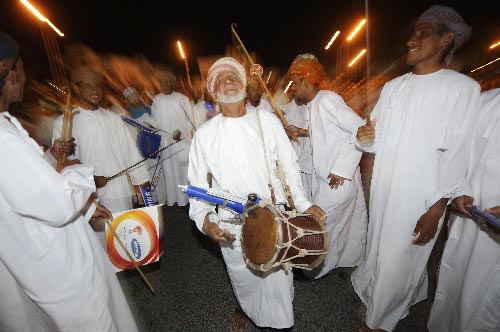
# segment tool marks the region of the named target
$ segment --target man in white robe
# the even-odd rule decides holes
[[[271,195],[269,179],[274,190],[276,203],[286,203],[287,200],[280,181],[274,173],[276,162],[284,173],[297,211],[307,213],[324,222],[326,215],[319,207],[312,205],[306,198],[302,187],[295,153],[278,118],[270,113],[263,111],[247,111],[244,103],[246,74],[242,65],[234,59],[228,57],[217,60],[209,70],[207,80],[208,90],[222,107],[222,113],[214,117],[199,128],[194,137],[189,156],[189,181],[191,185],[208,189],[207,173],[211,172],[213,179],[213,187],[243,197],[255,192],[259,197],[270,200]],[[279,267],[264,271],[251,270],[243,259],[240,236],[241,232],[241,225],[222,222],[220,218],[232,218],[235,214],[220,206],[216,215],[214,205],[195,199],[190,199],[190,216],[195,222],[199,230],[220,244],[222,253],[237,300],[243,311],[257,326],[264,328],[292,329],[294,324],[293,307],[293,274]],[[244,331],[246,321],[242,313],[235,313],[232,318],[231,331],[236,332]]]
[[[267,111],[273,113],[273,109],[270,103],[263,95],[263,87],[255,73],[248,77],[247,88],[246,86],[247,95],[247,99],[246,108],[249,110],[254,110],[258,109]]]
[[[189,150],[191,142],[191,138],[195,129],[192,117],[192,105],[188,97],[174,90],[176,80],[173,74],[166,72],[161,72],[158,74],[162,87],[162,92],[154,97],[152,105],[152,116],[158,125],[160,129],[172,135],[172,137],[162,136],[162,146],[165,146],[175,141],[180,141],[161,153],[162,167],[163,166],[166,195],[165,200],[168,206],[172,206],[176,203],[178,207],[188,205],[188,198],[177,186],[187,184],[187,170],[189,162]]]
[[[105,206],[112,212],[118,212],[133,209],[133,201],[136,194],[133,185],[149,184],[149,176],[145,165],[141,164],[128,172],[108,182],[108,178],[143,159],[140,155],[135,142],[126,126],[119,115],[99,106],[102,99],[103,76],[91,67],[81,67],[74,70],[71,74],[71,80],[79,97],[79,106],[73,109],[73,123],[72,134],[75,144],[73,157],[80,160],[84,163],[93,166],[99,202]],[[63,120],[63,114],[54,121],[53,142],[61,137]],[[104,224],[95,229],[101,242],[105,245]]]
[[[470,29],[456,12],[449,7],[433,6],[421,16],[416,25],[413,36],[408,40],[407,63],[413,67],[412,72],[396,78],[385,84],[371,117],[371,124],[360,128],[357,135],[360,146],[366,151],[376,154],[372,177],[366,258],[352,275],[352,282],[355,290],[367,308],[365,325],[359,331],[393,331],[399,320],[408,315],[410,306],[427,298],[427,262],[442,224],[447,202],[456,195],[461,180],[465,175],[468,159],[468,147],[478,112],[480,87],[473,79],[452,70],[444,69],[449,58],[449,52],[464,43],[470,33]]]
[[[363,119],[347,106],[341,97],[335,93],[325,89],[325,80],[326,74],[323,67],[313,54],[300,54],[293,62],[289,70],[290,76],[294,83],[295,98],[305,101],[308,117],[305,127],[300,128],[293,126],[288,126],[287,131],[295,132],[297,136],[309,136],[311,145],[310,149],[312,164],[312,202],[320,207],[328,213],[326,228],[329,234],[328,243],[328,252],[322,264],[311,271],[304,271],[305,275],[312,278],[321,278],[337,267],[350,267],[357,266],[364,257],[366,243],[367,221],[367,214],[359,168],[359,163],[362,153],[355,148],[357,130],[363,123]]]
[[[291,143],[298,158],[297,162],[300,168],[302,184],[308,200],[312,201],[312,154],[310,138],[307,136],[299,136],[298,138],[299,142],[292,140]],[[309,110],[306,106],[304,101],[299,100],[294,97],[290,102],[282,106],[288,124],[300,128],[307,130],[309,129]]]
[[[11,332],[81,332],[94,331],[117,332],[135,332],[137,328],[117,278],[105,253],[88,222],[91,217],[110,217],[110,212],[102,209],[97,210],[93,204],[89,206],[89,197],[95,190],[92,167],[74,161],[59,174],[44,158],[42,149],[27,133],[17,119],[7,112],[9,104],[20,101],[26,76],[20,59],[13,65],[17,55],[15,50],[7,50],[15,44],[0,32],[0,68],[7,63],[7,76],[0,77],[5,83],[0,91],[0,152],[2,159],[0,174],[0,222],[2,229],[2,240],[0,246],[0,331]]]
[[[475,205],[487,212],[500,214],[500,88],[481,94],[482,105],[472,145],[468,174],[460,196],[454,199],[453,203],[462,214],[452,216],[453,222],[446,244],[440,266],[437,289],[428,324],[428,331],[433,332],[497,331],[500,327],[500,242],[500,229],[492,230],[472,220],[465,207]]]

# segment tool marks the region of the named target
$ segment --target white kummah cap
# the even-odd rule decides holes
[[[422,23],[427,22],[436,24],[445,25],[449,30],[455,34],[455,44],[453,48],[446,57],[446,63],[450,62],[455,51],[461,47],[471,36],[471,27],[467,25],[463,19],[453,8],[439,5],[433,5],[421,15],[417,23]]]
[[[124,89],[123,94],[124,97],[127,98],[133,94],[137,94],[137,92],[135,88],[131,87],[128,87]]]
[[[246,78],[246,73],[245,69],[242,64],[235,59],[231,57],[226,57],[219,59],[212,65],[208,71],[207,78],[207,88],[210,94],[214,96],[215,81],[218,75],[226,71],[231,71],[237,74],[241,80],[244,87],[247,85]]]

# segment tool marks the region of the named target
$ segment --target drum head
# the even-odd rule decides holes
[[[268,209],[258,207],[248,212],[248,215],[242,227],[242,233],[241,237],[242,243],[242,248],[248,261],[256,265],[265,264],[274,258],[275,258],[277,239],[277,225],[274,214]]]

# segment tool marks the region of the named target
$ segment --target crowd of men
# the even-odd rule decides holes
[[[357,267],[350,278],[354,289],[366,307],[365,324],[358,331],[393,331],[413,305],[427,298],[427,262],[442,226],[449,230],[440,268],[436,294],[428,322],[429,332],[494,331],[500,330],[500,228],[471,213],[474,206],[493,216],[500,214],[500,88],[481,93],[480,85],[468,76],[446,68],[455,53],[469,38],[471,29],[454,9],[435,5],[421,15],[407,44],[407,62],[413,70],[386,83],[369,119],[363,119],[345,103],[341,96],[328,90],[326,70],[312,53],[299,54],[292,62],[287,73],[293,82],[293,99],[285,105],[273,105],[263,95],[262,80],[231,56],[218,59],[207,72],[207,90],[218,111],[210,110],[199,93],[188,96],[175,91],[176,77],[166,70],[158,73],[161,91],[148,106],[133,86],[122,91],[129,104],[126,115],[156,130],[166,151],[145,162],[135,139],[136,131],[127,126],[119,115],[102,106],[104,76],[89,65],[73,69],[70,79],[79,103],[73,110],[72,139],[62,139],[63,115],[54,122],[52,147],[44,152],[9,111],[9,105],[21,101],[26,78],[17,42],[0,32],[0,152],[3,157],[0,181],[0,221],[5,237],[0,243],[0,331],[137,331],[126,300],[105,253],[104,218],[141,204],[138,186],[152,189],[156,203],[189,207],[189,215],[201,232],[219,244],[237,303],[229,325],[231,332],[244,332],[250,321],[262,331],[293,331],[294,272],[279,265],[265,271],[250,268],[243,256],[241,223],[233,222],[236,213],[227,207],[185,195],[178,185],[217,189],[242,198],[252,193],[280,209],[292,208],[324,224],[328,239],[327,252],[320,266],[301,272],[301,277],[313,282],[340,267]],[[375,154],[368,214],[359,165],[363,153]],[[56,161],[61,155],[68,156],[61,171],[56,171]],[[445,219],[447,206],[451,208],[451,218]],[[121,176],[113,176],[139,162]]]

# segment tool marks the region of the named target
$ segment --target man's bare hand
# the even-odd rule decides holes
[[[107,219],[112,220],[113,218],[111,213],[108,209],[101,205],[97,205],[97,207],[95,211],[89,221],[89,224],[94,231],[101,232],[105,230],[105,223],[104,219]]]
[[[466,215],[471,216],[471,214],[467,211],[466,207],[472,207],[473,205],[474,198],[466,195],[456,197],[452,202],[451,204],[458,212]]]
[[[427,212],[423,214],[417,222],[413,232],[414,237],[418,235],[417,239],[413,240],[412,243],[416,245],[424,245],[426,244],[435,237],[440,220],[444,213],[446,208],[446,199],[442,199],[435,203]]]
[[[484,212],[495,215],[498,217],[500,214],[500,206],[490,208],[484,210],[486,211]],[[496,234],[500,234],[500,227],[498,227],[490,223],[484,222],[485,225]]]
[[[181,131],[179,129],[175,129],[172,134],[173,136],[173,140],[178,141],[180,141],[181,137]]]
[[[213,240],[217,242],[230,242],[234,241],[235,237],[235,234],[231,234],[228,230],[224,229],[222,229],[215,223],[208,220],[208,214],[205,218],[204,225],[203,223],[202,231]]]
[[[108,181],[108,177],[102,176],[94,176],[94,180],[96,185],[96,188],[100,188],[104,187],[107,183]]]
[[[299,138],[298,140],[299,134],[299,128],[293,125],[289,125],[285,127],[285,131],[287,135],[290,140],[295,142],[300,143]]]
[[[331,188],[336,190],[337,189],[344,184],[344,181],[348,179],[346,179],[340,176],[331,173],[327,176],[330,180],[329,184]]]
[[[361,146],[371,146],[373,143],[375,139],[375,127],[377,120],[375,119],[371,121],[370,125],[368,125],[362,126],[358,128],[357,136],[356,136]]]
[[[58,159],[61,153],[63,153],[67,156],[72,154],[75,146],[74,139],[76,138],[72,137],[64,142],[61,138],[56,140],[55,141],[53,145],[50,149],[50,152],[54,158]]]
[[[327,217],[327,215],[325,211],[318,206],[317,205],[313,205],[307,209],[307,210],[303,212],[310,215],[319,222],[326,223]]]

